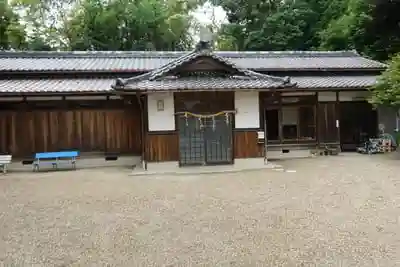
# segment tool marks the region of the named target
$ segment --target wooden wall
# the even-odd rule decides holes
[[[14,110],[10,109],[0,111],[0,153],[9,153],[16,157],[29,157],[37,152],[56,151],[66,149],[77,149],[83,152],[105,152],[133,154],[140,154],[141,149],[140,130],[140,111],[134,107],[133,109],[122,106],[119,108],[112,108],[108,109],[103,107],[95,108],[51,109],[48,110],[44,109],[37,110],[25,109]]]
[[[329,102],[325,103],[321,102],[318,105],[317,115],[318,123],[318,127],[317,136],[319,143],[334,143],[339,142],[340,138],[339,135],[339,131],[336,125],[336,120],[339,120],[338,111],[338,104],[335,102]]]
[[[149,133],[146,137],[146,157],[147,161],[151,162],[174,161],[179,161],[179,140],[178,133],[174,131],[174,132]]]
[[[257,141],[257,130],[237,130],[235,131],[234,132],[234,157],[237,158],[248,158],[263,157],[264,155],[264,144],[258,144]]]
[[[166,132],[164,133],[151,133],[147,134],[146,139],[147,148],[146,149],[146,155],[147,161],[151,162],[174,161],[179,161],[179,137],[177,132]],[[257,130],[242,130],[233,132],[234,142],[234,158],[247,158],[264,157],[264,145],[257,143]]]

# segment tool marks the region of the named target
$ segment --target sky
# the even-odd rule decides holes
[[[203,6],[198,8],[193,14],[195,18],[200,24],[204,26],[209,25],[220,27],[222,23],[223,23],[227,22],[226,13],[221,7],[212,6],[211,4],[207,3],[206,2]],[[198,42],[200,38],[200,33],[194,30],[189,30],[191,31],[195,42]]]
[[[206,25],[212,23],[214,16],[214,20],[217,25],[221,25],[221,23],[226,22],[226,12],[220,7],[214,7],[209,3],[205,3],[202,7],[198,8],[194,13],[195,18],[201,23]]]

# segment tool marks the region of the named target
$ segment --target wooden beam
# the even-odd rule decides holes
[[[315,96],[316,100],[316,105],[314,110],[315,114],[315,131],[316,139],[318,146],[320,145],[319,126],[319,116],[320,116],[319,112],[320,104],[318,100],[319,96],[319,95],[318,91]]]
[[[336,91],[336,105],[335,103],[336,109],[336,119],[335,124],[337,127],[337,139],[340,145],[341,141],[340,134],[340,104],[339,95],[339,91]]]
[[[282,144],[283,141],[283,124],[282,126],[283,118],[283,113],[282,106],[283,108],[282,100],[282,96],[280,92],[278,92],[278,102],[279,100],[278,107],[279,105],[278,112],[278,123],[279,135],[279,139]]]

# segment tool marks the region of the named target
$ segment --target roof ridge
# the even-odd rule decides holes
[[[118,86],[122,86],[128,84],[132,82],[139,81],[146,78],[150,80],[154,80],[155,79],[164,72],[165,69],[168,69],[168,67],[172,67],[173,68],[177,66],[172,66],[177,64],[179,60],[181,61],[184,59],[190,58],[197,54],[199,52],[195,51],[192,51],[192,52],[185,55],[169,62],[161,67],[147,72],[141,75],[132,77],[127,79],[117,79],[116,85]]]
[[[283,82],[281,83],[286,84],[290,83],[290,78],[287,77],[283,78],[269,75],[263,74],[261,74],[245,68],[241,68],[236,64],[228,59],[226,59],[223,57],[216,55],[218,54],[212,53],[211,52],[211,56],[219,60],[242,72],[248,76],[258,78],[273,80],[277,82]]]
[[[180,56],[188,51],[0,51],[0,57],[13,58],[75,58],[79,59],[84,58],[130,58],[134,57],[143,58],[165,57],[167,58]]]
[[[180,57],[193,51],[0,51],[0,57],[15,58],[95,58],[129,58],[133,57],[144,58],[150,57],[151,58],[158,57],[163,58]],[[306,57],[310,56],[317,57],[363,57],[354,50],[345,50],[343,51],[213,51],[213,53],[224,57],[231,57],[235,58],[244,56],[249,57],[265,57],[288,56]]]

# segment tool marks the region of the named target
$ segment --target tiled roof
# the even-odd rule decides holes
[[[185,77],[187,78],[169,79],[157,80],[153,81],[145,80],[140,80],[136,82],[128,87],[136,90],[151,91],[178,90],[225,90],[248,89],[262,89],[285,88],[283,83],[272,80],[258,79],[251,78],[247,79],[243,79],[242,77],[232,77],[228,78],[222,77]],[[291,87],[290,83],[287,87]]]
[[[377,81],[377,76],[302,76],[300,77],[291,77],[291,81],[297,84],[296,88],[305,89],[352,89],[367,88],[373,86]]]
[[[116,81],[113,79],[103,79],[98,78],[94,79],[22,79],[4,80],[0,80],[0,93],[21,93],[25,94],[34,93],[81,93],[104,92],[104,93],[113,91],[111,85]]]
[[[230,89],[251,88],[255,89],[286,88],[296,86],[291,84],[289,78],[276,77],[258,73],[241,67],[227,59],[219,56],[206,48],[199,48],[190,53],[184,55],[157,69],[141,75],[130,78],[125,80],[121,79],[117,80],[115,88],[123,90],[173,90],[190,89],[197,90]],[[205,76],[205,73],[195,76],[182,76],[173,74],[179,72],[178,69],[186,64],[196,64],[196,60],[201,58],[207,58],[220,64],[225,66],[231,73],[222,77]]]
[[[141,52],[137,51],[125,52],[113,51],[115,52],[0,52],[0,72],[11,71],[72,71],[95,72],[134,72],[154,70],[163,66],[178,58],[191,52]],[[260,71],[300,70],[341,69],[384,69],[387,65],[362,57],[354,51],[341,51],[337,52],[327,51],[320,52],[316,51],[307,52],[297,51],[290,52],[286,51],[262,52],[238,52],[216,51],[214,54],[230,61],[242,68]]]
[[[115,84],[115,79],[105,78],[94,78],[90,79],[42,79],[0,80],[0,93],[18,94],[41,93],[72,93],[113,92],[111,85]],[[194,89],[200,90],[212,87],[219,89],[229,88],[232,89],[260,89],[265,87],[265,85],[256,80],[249,80],[214,78],[195,78],[183,80],[166,80],[154,82],[142,82],[135,85],[140,89],[145,90],[174,89],[179,90]],[[375,84],[377,76],[331,76],[327,77],[313,76],[304,76],[302,77],[292,77],[291,81],[297,84],[296,88],[305,89],[351,89],[366,88]]]

